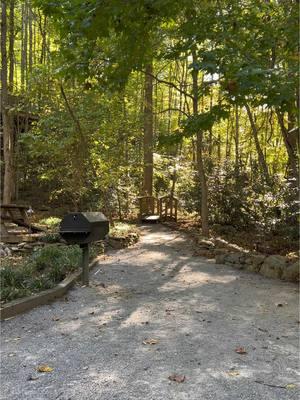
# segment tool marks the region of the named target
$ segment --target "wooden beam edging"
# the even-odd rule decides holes
[[[5,304],[0,307],[0,317],[1,321],[14,317],[25,312],[29,311],[34,308],[43,305],[48,304],[66,294],[70,288],[74,286],[75,282],[81,279],[82,275],[82,270],[80,269],[67,277],[53,288],[42,291],[39,293],[23,298],[14,300]],[[94,267],[99,260],[100,257],[96,257],[89,265],[90,270]]]

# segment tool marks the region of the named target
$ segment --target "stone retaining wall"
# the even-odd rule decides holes
[[[244,252],[228,252],[215,255],[216,263],[221,264],[226,264],[238,269],[259,273],[266,277],[280,279],[293,282],[299,282],[299,261],[291,261],[287,258],[279,255],[272,255],[268,256],[261,254],[256,254]]]

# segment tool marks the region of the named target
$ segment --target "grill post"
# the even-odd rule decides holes
[[[82,281],[83,285],[89,285],[89,244],[83,244],[79,246],[82,248]]]

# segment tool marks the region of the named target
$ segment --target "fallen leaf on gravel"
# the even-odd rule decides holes
[[[153,345],[158,343],[159,341],[159,340],[151,338],[147,339],[146,338],[143,342],[143,344],[147,345],[148,344]]]
[[[235,349],[235,352],[239,354],[247,354],[247,350],[246,352],[245,348],[241,347],[239,347]]]
[[[287,384],[286,387],[288,389],[293,389],[297,387],[297,385],[295,384]]]
[[[233,371],[228,371],[227,374],[228,375],[232,377],[234,377],[240,375],[240,372],[235,370],[231,370]]]
[[[39,377],[30,375],[27,377],[28,382],[29,381],[34,381],[39,379]]]
[[[181,375],[173,374],[172,376],[171,374],[168,378],[169,380],[179,383],[183,383],[186,379],[185,375]]]
[[[53,370],[53,368],[47,365],[40,365],[37,367],[37,371],[42,373],[46,372],[49,373],[47,372],[52,372]]]

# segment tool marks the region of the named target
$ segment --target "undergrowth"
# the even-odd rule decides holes
[[[61,281],[70,273],[77,269],[80,261],[81,253],[79,246],[58,246],[54,245],[45,247],[34,252],[28,257],[17,267],[10,264],[10,261],[4,261],[0,270],[1,290],[1,302],[5,302],[22,297],[27,296],[40,291],[54,287],[57,283]]]

